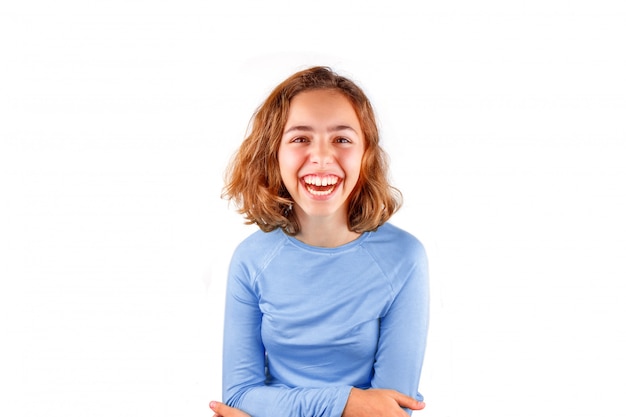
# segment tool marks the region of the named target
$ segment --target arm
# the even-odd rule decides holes
[[[393,389],[416,398],[422,402],[423,397],[418,391],[420,377],[425,350],[429,315],[428,269],[426,256],[423,248],[420,244],[413,249],[413,253],[405,254],[414,259],[407,271],[399,271],[404,274],[409,274],[402,287],[394,288],[396,297],[385,316],[381,320],[379,343],[374,368],[374,376],[372,380],[372,388],[380,388]]]
[[[223,362],[223,396],[225,404],[239,409],[255,417],[294,417],[298,416],[317,417],[340,417],[352,387],[346,386],[332,386],[321,388],[297,388],[266,386],[265,361],[265,350],[261,336],[261,327],[262,313],[259,307],[259,300],[254,287],[254,282],[245,266],[235,260],[231,266],[227,290],[224,331]]]
[[[404,408],[406,412],[423,409],[425,405],[418,388],[425,348],[428,323],[429,299],[427,260],[422,246],[418,245],[413,252],[414,262],[409,268],[408,276],[403,286],[395,290],[396,296],[389,310],[381,320],[379,343],[374,368],[374,376],[371,383],[372,389],[365,391],[354,389],[349,398],[344,413],[344,417],[359,417],[373,414],[384,415],[406,415],[400,407]],[[406,393],[408,396],[399,393]]]

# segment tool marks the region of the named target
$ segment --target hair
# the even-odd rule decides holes
[[[295,73],[276,87],[253,115],[247,136],[230,162],[226,172],[226,179],[222,197],[235,203],[239,213],[243,214],[247,224],[257,224],[265,233],[281,227],[289,235],[296,235],[301,230],[294,211],[291,209],[293,202],[281,178],[278,160],[278,152],[292,99],[299,93],[314,90],[332,90],[341,93],[351,102],[361,126],[365,143],[358,181],[348,199],[348,229],[358,233],[375,230],[389,219],[401,206],[403,196],[398,189],[390,185],[387,178],[388,168],[387,155],[379,144],[379,133],[372,105],[362,89],[352,81],[323,66],[316,66]]]

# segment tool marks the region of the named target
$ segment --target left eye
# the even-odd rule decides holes
[[[346,138],[342,137],[339,137],[338,139],[337,137],[335,141],[339,143],[350,143],[350,140]]]

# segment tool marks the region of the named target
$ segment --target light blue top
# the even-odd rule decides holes
[[[234,252],[229,271],[225,316],[223,356],[223,395],[225,403],[243,410],[255,417],[340,417],[352,387],[393,389],[422,400],[418,387],[425,349],[428,321],[428,276],[426,255],[420,242],[407,232],[387,223],[374,232],[366,232],[354,241],[336,248],[314,247],[288,236],[280,229],[267,233],[257,231],[243,241]]]

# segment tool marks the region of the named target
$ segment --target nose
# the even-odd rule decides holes
[[[332,163],[334,159],[333,151],[331,145],[325,141],[316,141],[312,147],[311,146],[310,160],[313,164],[317,164],[321,169],[327,165]]]

